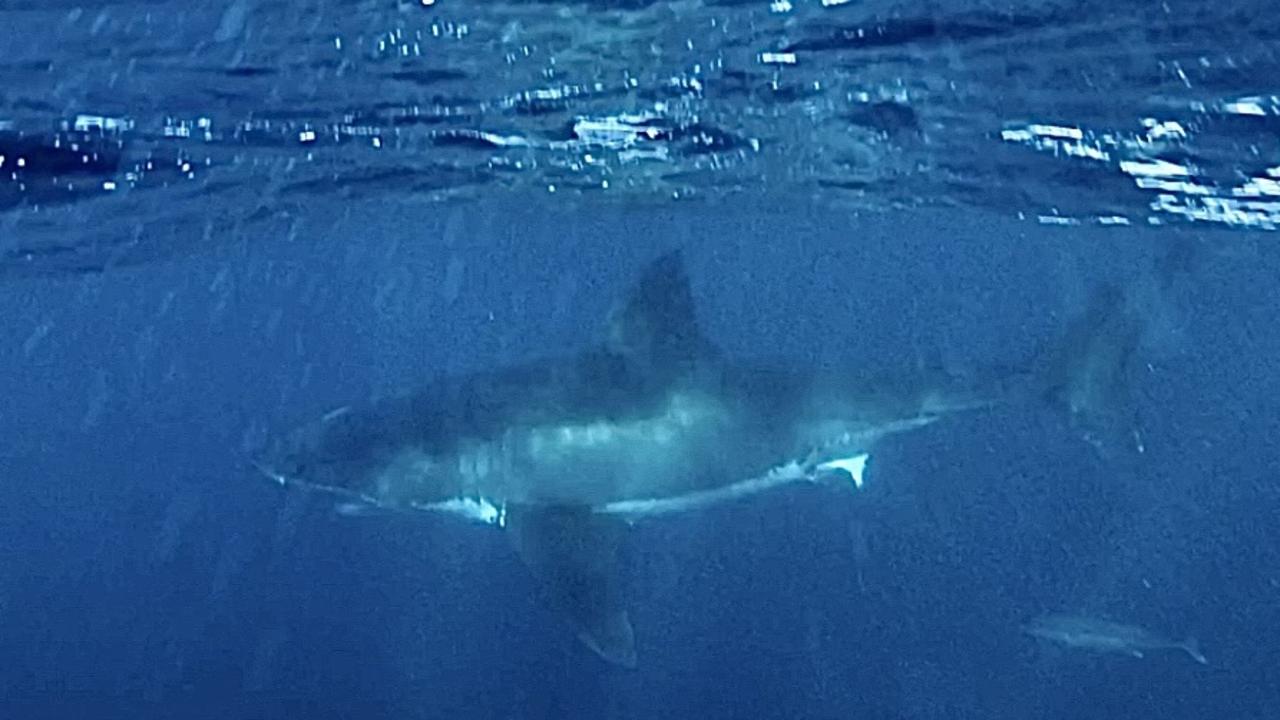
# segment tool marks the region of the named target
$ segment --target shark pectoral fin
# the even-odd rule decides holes
[[[550,603],[572,620],[582,641],[605,660],[632,669],[637,663],[634,633],[625,608],[619,569],[619,557],[626,524],[623,520],[593,513],[590,508],[554,506],[508,508],[507,527],[511,540],[522,560],[543,586]]]
[[[1187,638],[1179,647],[1198,663],[1204,665],[1209,665],[1208,661],[1205,655],[1201,652],[1198,641],[1194,638]]]
[[[349,501],[341,501],[334,505],[334,512],[341,516],[354,518],[361,517],[376,517],[392,514],[391,510],[367,502]]]
[[[613,612],[602,614],[595,618],[595,622],[591,628],[585,628],[579,631],[578,636],[583,643],[602,658],[614,664],[633,670],[637,665],[634,632],[628,616],[625,610],[619,609]]]

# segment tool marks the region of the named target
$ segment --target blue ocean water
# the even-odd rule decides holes
[[[1272,718],[1280,709],[1280,552],[1277,460],[1280,335],[1274,328],[1280,260],[1273,248],[1275,22],[1261,7],[903,6],[868,3],[322,3],[22,2],[0,0],[0,114],[0,488],[0,718]],[[630,670],[597,659],[551,609],[500,531],[447,517],[341,515],[331,499],[266,481],[248,460],[267,437],[333,408],[449,376],[514,364],[591,343],[647,262],[674,247],[684,251],[701,325],[729,357],[814,365],[1023,367],[1085,308],[1093,288],[1111,282],[1141,296],[1145,331],[1126,379],[1144,452],[1101,456],[1053,407],[1029,405],[957,415],[877,447],[861,491],[799,486],[637,525],[628,536],[623,571],[640,662]],[[1198,638],[1207,666],[1175,650],[1134,656],[1059,647],[1022,632],[1029,619],[1059,611],[1130,623],[1176,639]],[[1187,245],[1167,288],[1151,280]]]

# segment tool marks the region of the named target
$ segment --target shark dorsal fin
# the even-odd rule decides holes
[[[667,253],[650,263],[624,302],[614,309],[609,319],[607,344],[610,351],[625,358],[637,368],[648,374],[668,375],[688,371],[700,360],[713,352],[700,331],[696,318],[693,299],[682,254],[678,250]]]

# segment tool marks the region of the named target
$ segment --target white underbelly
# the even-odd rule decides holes
[[[494,441],[476,444],[458,455],[457,482],[464,492],[501,499],[507,503],[598,505],[623,500],[681,494],[692,489],[729,482],[733,472],[749,472],[757,460],[741,452],[740,434],[749,432],[753,421],[731,415],[720,403],[704,395],[677,394],[655,415],[625,420],[603,420],[512,428]]]

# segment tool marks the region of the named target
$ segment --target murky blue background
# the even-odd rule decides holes
[[[1273,29],[1269,13],[1203,5],[1146,10],[1167,19],[1053,5],[989,9],[762,3],[509,4],[307,3],[29,3],[0,0],[0,44],[10,56],[0,68],[0,252],[0,718],[1272,718],[1280,709],[1279,455],[1280,269],[1270,219]],[[595,338],[606,311],[650,258],[683,247],[703,325],[730,356],[893,365],[940,357],[951,367],[1017,366],[1063,329],[1102,280],[1141,285],[1173,240],[1188,237],[1198,250],[1170,290],[1147,305],[1149,327],[1130,378],[1147,452],[1125,462],[1096,457],[1050,409],[1027,407],[960,416],[886,443],[859,494],[801,487],[635,528],[625,569],[641,665],[630,672],[601,664],[538,599],[534,583],[498,531],[448,519],[341,517],[327,500],[266,483],[246,459],[267,434],[370,395],[557,352]],[[1059,610],[1112,618],[1202,642],[1208,667],[1175,652],[1136,658],[1053,649],[1021,633],[1027,619]],[[377,41],[396,29],[465,43],[416,55]],[[763,53],[797,53],[796,75],[781,75]],[[1259,206],[1204,205],[1206,195],[1262,202]],[[884,42],[858,44],[853,27],[878,28]]]

